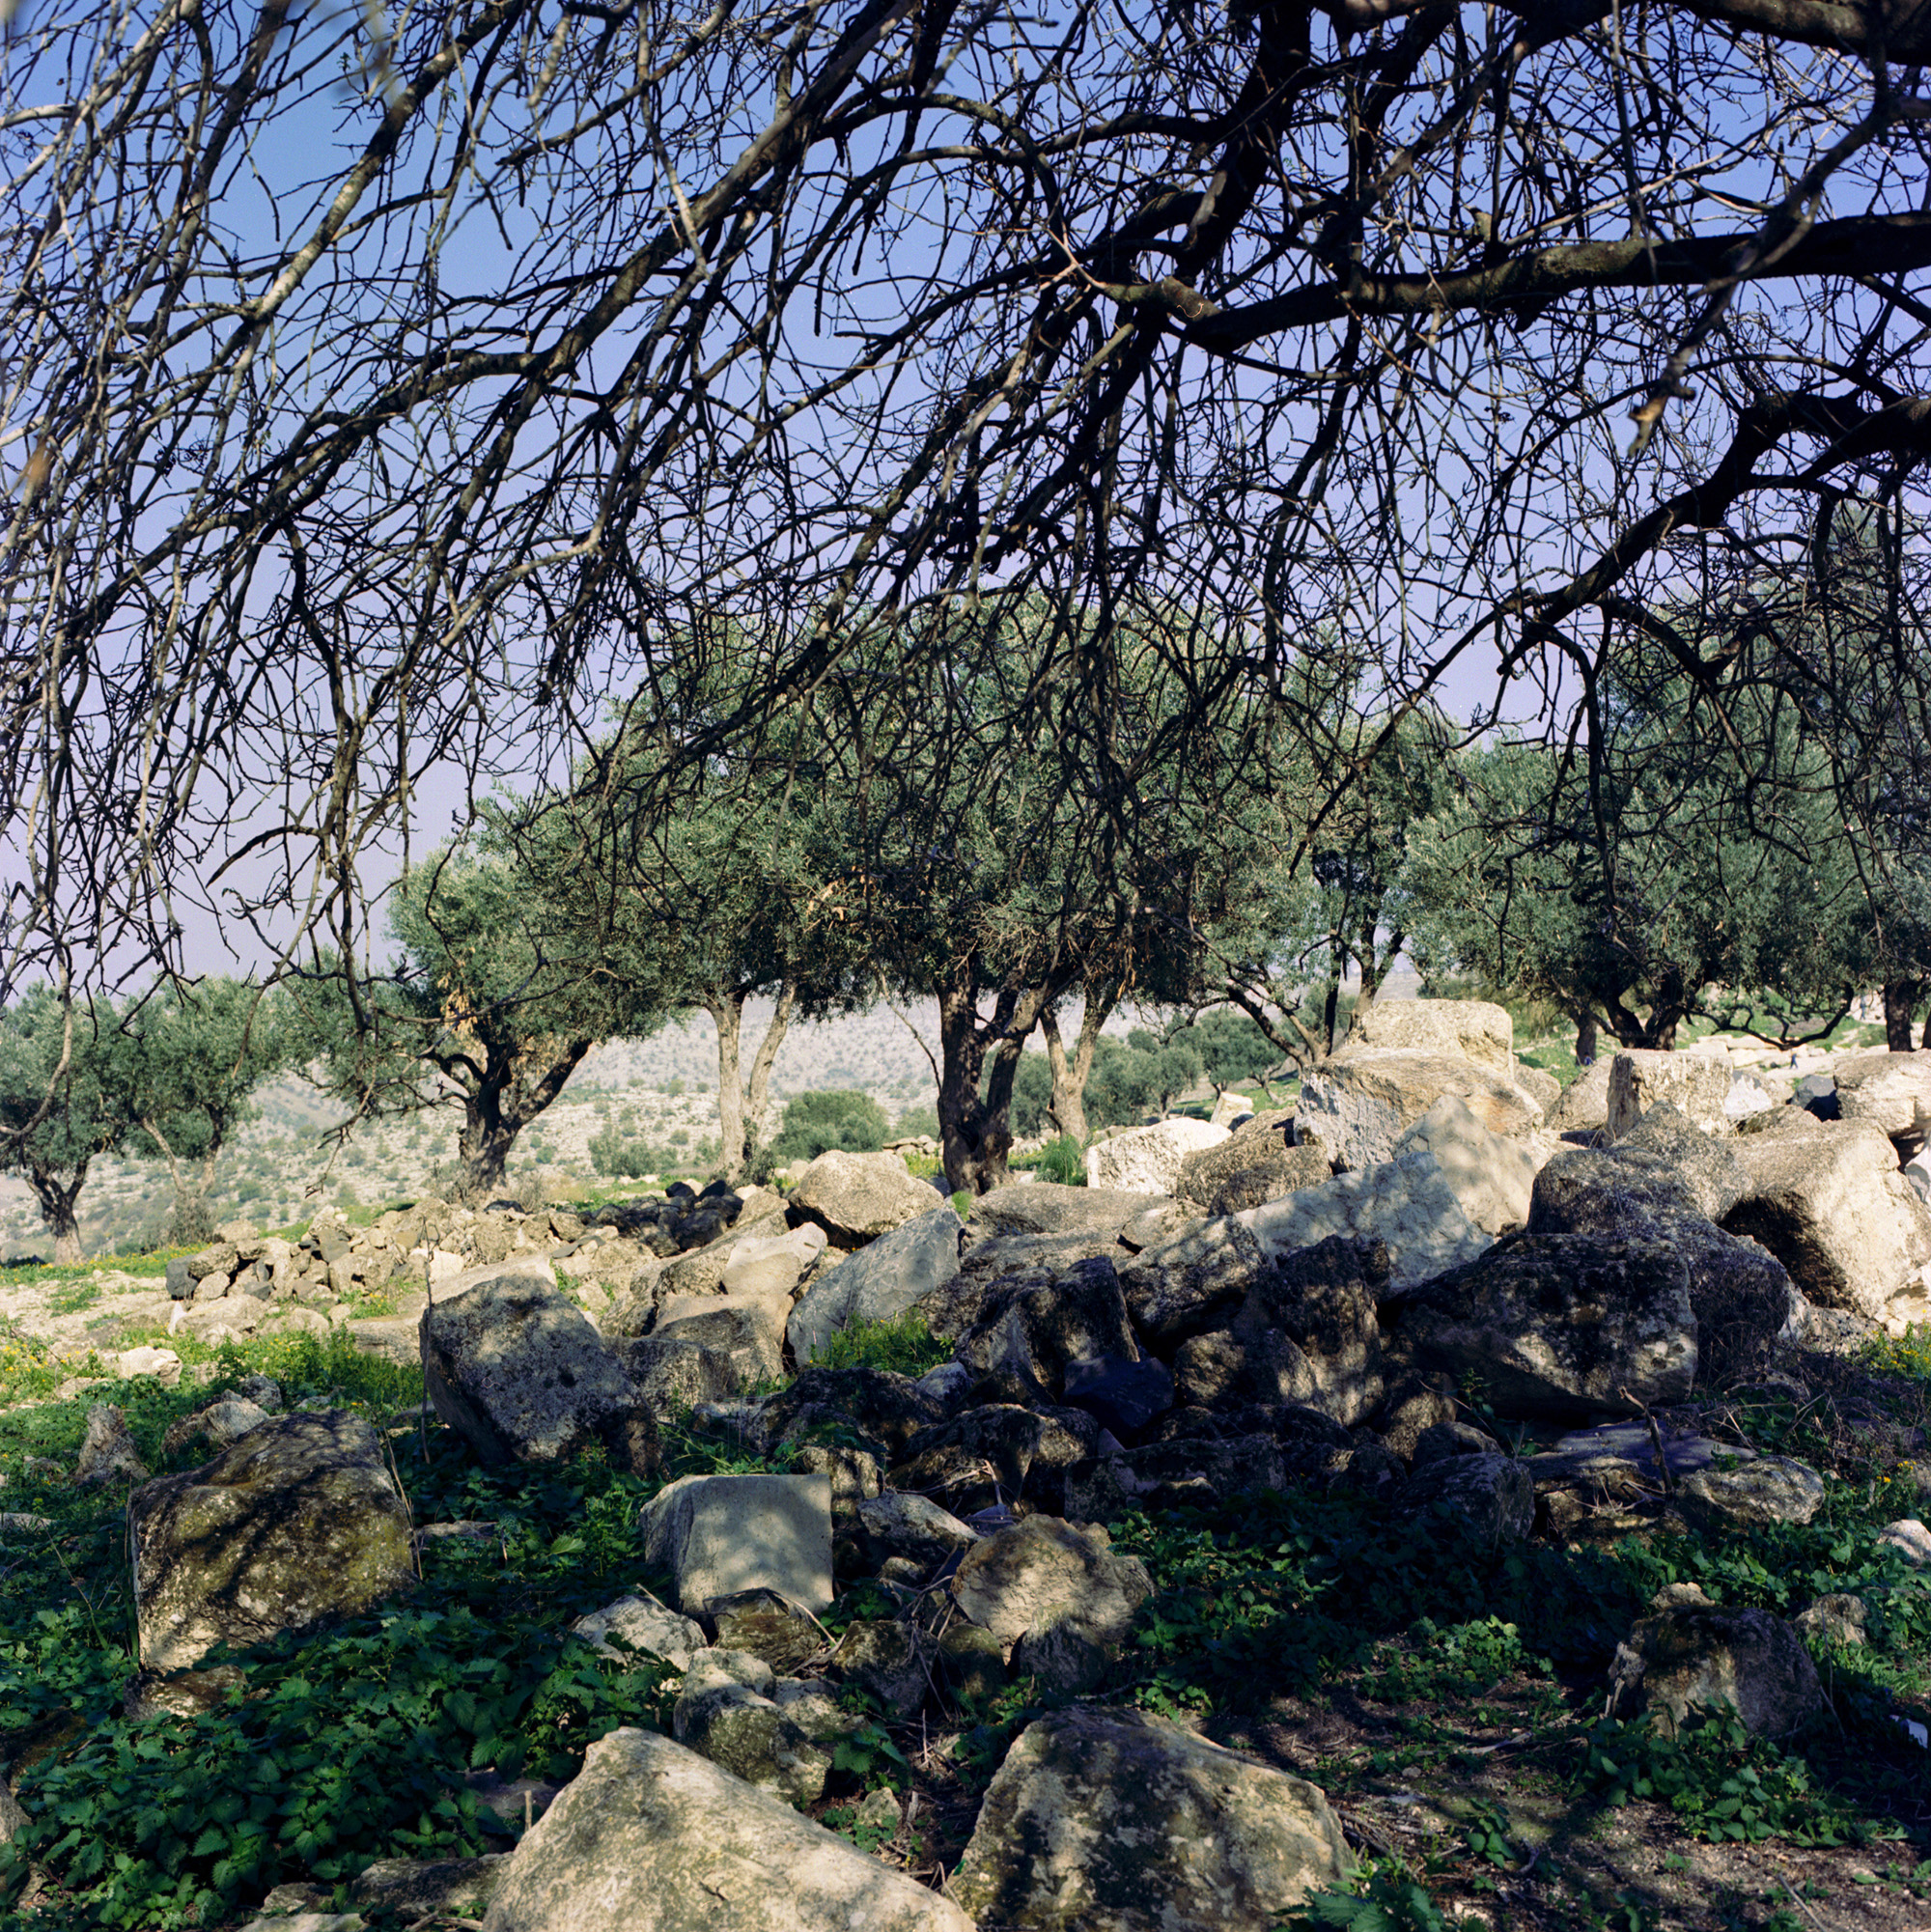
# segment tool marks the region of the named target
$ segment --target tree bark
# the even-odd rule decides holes
[[[983,1193],[1005,1183],[1011,1143],[1010,1100],[1020,1053],[1046,1002],[1059,992],[1058,988],[1000,989],[991,1020],[983,1022],[977,1010],[977,977],[969,961],[938,989],[941,1050],[938,1106],[944,1171],[952,1190]],[[980,1078],[987,1073],[988,1044],[993,1046],[989,1078],[982,1098]]]
[[[26,1178],[36,1196],[43,1224],[54,1237],[54,1260],[57,1265],[78,1265],[84,1258],[76,1209],[77,1198],[87,1177],[87,1163],[83,1162],[69,1181],[64,1181],[53,1168],[36,1163],[28,1166]]]
[[[1598,1050],[1599,1027],[1595,1013],[1586,1011],[1577,1016],[1577,1032],[1575,1046],[1575,1055],[1580,1066],[1589,1066],[1596,1059]]]
[[[595,1043],[590,1038],[565,1039],[550,1036],[516,1050],[490,1049],[482,1079],[464,1086],[464,1121],[457,1147],[463,1170],[462,1188],[467,1199],[489,1199],[502,1190],[508,1159],[518,1134],[555,1100],[573,1071]]]
[[[1101,1031],[1115,1003],[1111,994],[1087,985],[1079,1033],[1072,1056],[1068,1056],[1058,1025],[1056,1010],[1049,1007],[1042,1011],[1039,1024],[1045,1040],[1053,1086],[1049,1110],[1060,1133],[1085,1145],[1089,1133],[1083,1101]]]
[[[733,1185],[742,1177],[747,1154],[741,1061],[741,1034],[744,994],[736,991],[714,993],[705,1004],[716,1026],[718,1078],[717,1091],[720,1165],[723,1178]]]
[[[765,1126],[770,1077],[778,1051],[786,1035],[797,994],[796,984],[788,979],[781,986],[772,1017],[753,1057],[744,1098],[743,1130],[746,1160],[752,1156],[765,1138]]]
[[[1914,980],[1886,982],[1882,988],[1888,1050],[1894,1051],[1911,1051],[1913,1047],[1913,1021],[1915,1009],[1922,990],[1920,982]],[[1926,1037],[1931,1040],[1931,1016],[1927,1016]]]

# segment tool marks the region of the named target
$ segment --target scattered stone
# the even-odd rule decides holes
[[[1357,1173],[1350,1173],[1234,1218],[1254,1233],[1264,1256],[1276,1261],[1334,1235],[1385,1244],[1389,1255],[1391,1287],[1398,1288],[1428,1279],[1473,1260],[1492,1245],[1490,1237],[1469,1220],[1434,1156],[1413,1151]]]
[[[642,1510],[645,1562],[668,1567],[676,1581],[676,1602],[686,1613],[703,1612],[714,1600],[750,1589],[770,1589],[801,1609],[821,1612],[832,1602],[830,1484],[824,1475],[688,1475],[666,1486]]]
[[[659,1459],[656,1426],[617,1359],[587,1319],[546,1276],[523,1265],[476,1282],[461,1299],[425,1308],[419,1330],[426,1388],[438,1415],[464,1438],[484,1464],[498,1466],[514,1461],[547,1464],[565,1461],[591,1441],[602,1441],[614,1466],[641,1475],[654,1473]]]
[[[1662,1241],[1588,1235],[1512,1236],[1479,1260],[1425,1284],[1398,1300],[1396,1320],[1403,1341],[1426,1366],[1481,1376],[1497,1410],[1506,1414],[1560,1418],[1667,1406],[1687,1399],[1696,1372],[1696,1324],[1690,1304],[1687,1268],[1671,1246]]]
[[[162,1449],[165,1457],[172,1459],[200,1444],[218,1453],[253,1431],[268,1419],[267,1412],[259,1404],[236,1393],[219,1398],[201,1410],[173,1423],[163,1437]]]
[[[626,1658],[626,1650],[659,1659],[681,1671],[688,1667],[691,1657],[708,1643],[701,1625],[674,1611],[641,1589],[632,1592],[574,1621],[571,1633],[586,1640],[602,1656]]]
[[[901,1314],[958,1275],[962,1222],[950,1202],[905,1218],[891,1230],[817,1276],[791,1311],[786,1333],[795,1358],[801,1366],[815,1359],[835,1332],[856,1322],[889,1320]],[[932,1191],[914,1181],[930,1201]]]
[[[1151,1194],[1110,1189],[1097,1185],[1079,1187],[1043,1182],[1003,1186],[974,1199],[967,1218],[968,1234],[975,1244],[988,1238],[1089,1234],[1116,1235],[1121,1228],[1147,1214],[1173,1206],[1164,1189]]]
[[[1796,1629],[1808,1639],[1834,1641],[1850,1647],[1861,1647],[1867,1640],[1867,1610],[1862,1598],[1851,1593],[1831,1593],[1817,1598],[1795,1618]]]
[[[758,1427],[761,1447],[767,1451],[802,1442],[818,1430],[853,1432],[883,1461],[896,1460],[916,1433],[946,1418],[943,1407],[910,1378],[892,1371],[870,1369],[834,1370],[815,1365],[806,1367],[762,1410]]]
[[[1728,1062],[1706,1054],[1639,1049],[1620,1050],[1613,1057],[1609,1072],[1606,1124],[1609,1140],[1616,1142],[1637,1126],[1643,1115],[1661,1102],[1672,1103],[1697,1128],[1710,1134],[1726,1134],[1732,1130],[1725,1109],[1732,1080]]]
[[[1104,1526],[1083,1527],[1037,1514],[976,1543],[963,1557],[948,1588],[964,1618],[997,1638],[1009,1659],[1020,1639],[1065,1629],[1104,1653],[1124,1642],[1138,1606],[1152,1593],[1152,1582],[1138,1557],[1116,1555]]]
[[[1751,1190],[1750,1172],[1737,1155],[1737,1139],[1699,1127],[1683,1108],[1670,1102],[1658,1102],[1619,1139],[1608,1158],[1627,1166],[1642,1156],[1660,1162],[1689,1190],[1695,1209],[1712,1221],[1721,1221]]]
[[[1243,1207],[1255,1205],[1330,1179],[1331,1172],[1326,1153],[1314,1146],[1294,1144],[1282,1132],[1238,1136],[1188,1156],[1181,1164],[1175,1190],[1183,1200],[1217,1214],[1231,1211],[1210,1206],[1228,1190],[1254,1197],[1241,1201]]]
[[[1457,1055],[1398,1050],[1356,1049],[1352,1045],[1302,1076],[1296,1128],[1298,1138],[1314,1138],[1341,1171],[1357,1172],[1393,1160],[1402,1136],[1445,1097],[1459,1098],[1482,1128],[1499,1134],[1524,1134],[1540,1123],[1540,1108],[1518,1087],[1511,1077]]]
[[[1685,1518],[1707,1532],[1782,1523],[1807,1524],[1825,1500],[1825,1483],[1816,1470],[1796,1460],[1775,1456],[1757,1457],[1733,1470],[1705,1470],[1686,1477],[1677,1488],[1676,1499]]]
[[[773,1311],[773,1326],[782,1329],[783,1314],[802,1274],[824,1251],[828,1242],[823,1226],[809,1221],[800,1227],[770,1236],[737,1238],[720,1277],[725,1296],[746,1298]]]
[[[1103,1357],[1133,1362],[1138,1355],[1120,1280],[1111,1260],[1095,1256],[1043,1283],[1022,1275],[1008,1283],[994,1283],[982,1302],[977,1322],[957,1344],[957,1359],[979,1375],[1003,1367],[1032,1380],[1049,1392],[1060,1389],[1070,1361]]]
[[[1491,1542],[1527,1538],[1534,1524],[1535,1481],[1524,1464],[1498,1452],[1445,1456],[1424,1465],[1419,1461],[1402,1496],[1401,1508],[1413,1517],[1440,1506],[1465,1519],[1479,1536]]]
[[[1512,1022],[1505,1008],[1492,1002],[1476,1000],[1376,1000],[1357,1008],[1342,1051],[1375,1049],[1426,1052],[1463,1058],[1505,1077],[1520,1078],[1520,1070],[1514,1056]]]
[[[1674,1735],[1695,1707],[1730,1706],[1751,1733],[1773,1738],[1788,1736],[1822,1719],[1829,1709],[1812,1662],[1796,1629],[1763,1610],[1690,1606],[1670,1609],[1637,1623],[1629,1638],[1617,1651],[1610,1674],[1612,1707],[1621,1715],[1647,1708],[1655,1713],[1665,1735]]]
[[[783,1337],[765,1305],[747,1298],[728,1296],[710,1301],[700,1311],[658,1322],[649,1340],[695,1343],[724,1358],[736,1390],[777,1379],[783,1373]]]
[[[98,1403],[90,1407],[73,1480],[83,1484],[100,1484],[119,1481],[145,1482],[151,1473],[141,1460],[122,1410],[113,1404]]]
[[[510,1857],[483,1927],[491,1932],[706,1932],[721,1925],[783,1928],[783,1932],[972,1932],[972,1923],[957,1906],[801,1816],[784,1801],[758,1790],[670,1740],[633,1729],[618,1729],[590,1747],[581,1772]]]
[[[1215,1326],[1244,1302],[1263,1267],[1264,1250],[1246,1217],[1197,1221],[1179,1237],[1144,1251],[1118,1276],[1132,1323],[1141,1336],[1156,1344],[1171,1344]]]
[[[1134,1510],[1156,1511],[1178,1506],[1211,1507],[1233,1496],[1284,1487],[1289,1466],[1280,1443],[1270,1434],[1251,1433],[1178,1438],[1148,1443],[1082,1461],[1064,1473],[1064,1506],[1071,1517],[1096,1525],[1114,1521]],[[1178,1411],[1176,1416],[1207,1412]]]
[[[1215,1927],[1217,1932],[1265,1932],[1311,1890],[1344,1889],[1353,1869],[1338,1819],[1317,1787],[1201,1739],[1178,1725],[1133,1711],[1075,1708],[1041,1717],[1021,1735],[993,1779],[951,1890],[984,1926],[1024,1926],[1032,1932],[1161,1932],[1161,1928]]]
[[[1869,1124],[1889,1138],[1903,1160],[1909,1161],[1923,1150],[1927,1133],[1931,1131],[1931,1051],[1875,1051],[1836,1056],[1832,1071],[1841,1118]]]
[[[823,1794],[831,1755],[830,1742],[815,1737],[775,1695],[779,1683],[763,1661],[721,1648],[703,1651],[693,1660],[672,1712],[675,1740],[758,1789],[800,1806],[817,1801]]]
[[[1133,1442],[1158,1416],[1173,1406],[1176,1393],[1173,1373],[1155,1358],[1101,1357],[1068,1361],[1064,1374],[1063,1398],[1067,1405],[1086,1411],[1122,1442]]]
[[[852,1153],[833,1149],[811,1162],[788,1198],[792,1213],[822,1225],[834,1245],[847,1247],[873,1241],[933,1211],[933,1189],[910,1174],[900,1155],[883,1153]]]
[[[1548,1120],[1549,1129],[1562,1138],[1592,1138],[1599,1134],[1606,1136],[1612,1058],[1599,1058],[1580,1072],[1578,1078],[1566,1087]]]
[[[1487,1432],[1466,1421],[1451,1418],[1429,1426],[1416,1435],[1409,1460],[1416,1470],[1448,1458],[1471,1455],[1499,1455],[1504,1453],[1500,1444]]]
[[[1088,1179],[1093,1188],[1160,1195],[1177,1194],[1182,1167],[1188,1156],[1225,1143],[1230,1137],[1228,1129],[1181,1115],[1097,1141],[1086,1149],[1085,1162]]]
[[[740,1392],[746,1385],[728,1354],[691,1338],[656,1331],[643,1337],[616,1342],[612,1348],[635,1400],[659,1427],[675,1422],[701,1404],[720,1402]]]
[[[1452,1379],[1439,1372],[1429,1377],[1410,1370],[1389,1387],[1372,1422],[1386,1449],[1406,1463],[1413,1460],[1421,1435],[1435,1425],[1454,1423],[1458,1414],[1452,1391]]]
[[[855,1622],[849,1627],[829,1660],[842,1682],[865,1694],[893,1718],[902,1721],[915,1715],[925,1703],[930,1682],[926,1646],[905,1623],[893,1622]]]
[[[344,1411],[272,1416],[203,1468],[147,1482],[128,1498],[140,1660],[149,1670],[168,1672],[188,1668],[219,1641],[242,1647],[334,1617],[358,1614],[378,1601],[413,1587],[414,1568],[408,1506],[394,1485],[379,1437],[366,1421]]]
[[[890,1490],[858,1503],[855,1515],[865,1562],[873,1571],[893,1557],[910,1559],[925,1573],[973,1545],[979,1536],[971,1526],[926,1497]]]
[[[1728,1232],[1754,1239],[1780,1262],[1804,1296],[1822,1306],[1878,1319],[1931,1254],[1931,1212],[1897,1169],[1895,1149],[1875,1128],[1860,1123],[1819,1124],[1800,1109],[1789,1108],[1776,1131],[1738,1138],[1737,1155],[1750,1176],[1750,1192],[1722,1220]]]
[[[166,1387],[176,1386],[181,1381],[182,1369],[181,1358],[174,1351],[151,1346],[144,1346],[119,1354],[116,1359],[117,1373],[123,1380],[151,1377]]]
[[[395,1914],[411,1920],[441,1915],[476,1918],[492,1898],[507,1861],[501,1854],[465,1859],[423,1861],[383,1859],[365,1867],[350,1885],[350,1901],[362,1909]]]
[[[1416,1151],[1432,1155],[1469,1220],[1492,1236],[1522,1226],[1528,1218],[1531,1191],[1540,1162],[1534,1146],[1485,1127],[1460,1096],[1444,1095],[1398,1138],[1393,1151],[1396,1156]]]
[[[1931,1531],[1920,1519],[1905,1518],[1887,1525],[1878,1532],[1877,1543],[1880,1552],[1898,1554],[1915,1565],[1931,1564]]]

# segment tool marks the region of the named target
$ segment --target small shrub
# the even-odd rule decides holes
[[[1078,1141],[1071,1135],[1060,1135],[1042,1149],[1035,1164],[1035,1172],[1041,1181],[1064,1185],[1084,1186],[1086,1181],[1082,1150]]]
[[[854,1323],[833,1334],[817,1359],[821,1365],[831,1368],[873,1368],[888,1370],[917,1377],[951,1358],[951,1346],[933,1335],[915,1307],[888,1320]]]
[[[870,1152],[880,1150],[887,1136],[888,1125],[882,1107],[867,1094],[852,1091],[799,1093],[787,1103],[779,1133],[769,1149],[771,1162],[779,1166],[796,1160],[812,1160],[828,1151]]]

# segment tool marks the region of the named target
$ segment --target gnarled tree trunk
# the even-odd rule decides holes
[[[84,1257],[75,1205],[87,1175],[88,1163],[83,1161],[67,1179],[52,1167],[36,1162],[28,1166],[26,1178],[37,1198],[43,1224],[54,1237],[54,1262],[60,1265],[77,1265]]]
[[[745,991],[715,992],[705,1003],[717,1028],[719,1145],[722,1178],[734,1185],[740,1180],[762,1136],[771,1069],[787,1029],[796,995],[796,986],[788,981],[781,986],[773,1015],[754,1055],[747,1082],[742,1067],[742,1028]]]
[[[444,1067],[464,1088],[464,1122],[459,1135],[458,1150],[462,1168],[461,1187],[465,1198],[487,1200],[502,1193],[509,1155],[519,1133],[555,1100],[574,1068],[595,1043],[591,1039],[544,1036],[506,1048],[490,1048],[478,1078],[473,1059]]]
[[[1923,990],[1921,982],[1915,980],[1886,982],[1882,989],[1888,1050],[1894,1051],[1910,1052],[1913,1049],[1913,1022],[1915,1010]],[[1931,1042],[1931,1016],[1927,1016],[1926,1038]]]
[[[1088,986],[1079,1033],[1071,1057],[1066,1051],[1055,1010],[1049,1006],[1041,1013],[1039,1024],[1045,1040],[1051,1078],[1051,1095],[1049,1110],[1060,1133],[1085,1144],[1089,1134],[1083,1100],[1102,1027],[1113,1009],[1114,996]]]
[[[977,1010],[976,977],[968,962],[951,982],[938,988],[941,1064],[938,1106],[946,1178],[954,1191],[986,1192],[1005,1183],[1011,1143],[1010,1103],[1020,1054],[1048,999],[1056,995],[1061,988],[1000,989],[990,1020],[982,1019]]]

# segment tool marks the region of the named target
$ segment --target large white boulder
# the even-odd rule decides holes
[[[811,1162],[790,1193],[791,1211],[821,1225],[836,1245],[850,1246],[873,1240],[932,1210],[936,1200],[935,1189],[910,1173],[901,1156],[891,1153],[855,1153],[832,1150]]]
[[[1755,1240],[1781,1262],[1800,1290],[1815,1303],[1882,1321],[1893,1298],[1914,1293],[1918,1272],[1931,1256],[1931,1212],[1899,1170],[1893,1145],[1875,1126],[1850,1122],[1820,1123],[1796,1108],[1776,1130],[1737,1137],[1733,1150],[1749,1175],[1749,1193],[1722,1218],[1725,1229]]]
[[[1515,1073],[1512,1022],[1506,1010],[1496,1003],[1478,1000],[1420,999],[1413,1000],[1376,1000],[1357,1009],[1343,1050],[1377,1049],[1421,1051],[1467,1059],[1507,1078]]]
[[[960,1243],[965,1225],[948,1200],[937,1204],[837,1263],[817,1277],[789,1312],[786,1333],[798,1364],[801,1367],[824,1352],[833,1334],[854,1323],[892,1320],[954,1278],[960,1273]],[[927,1202],[937,1201],[932,1190],[926,1189]]]
[[[1229,1140],[1228,1128],[1179,1115],[1096,1142],[1086,1150],[1085,1166],[1090,1187],[1153,1195],[1171,1195],[1177,1191],[1183,1163],[1188,1156]]]
[[[1213,1927],[1217,1932],[1266,1932],[1311,1890],[1344,1888],[1352,1869],[1339,1820],[1317,1786],[1197,1737],[1179,1725],[1131,1710],[1073,1708],[1040,1718],[1020,1736],[993,1778],[951,1888],[984,1926],[1027,1927],[1029,1932],[1160,1932],[1160,1928]]]
[[[675,1579],[678,1607],[687,1614],[703,1614],[713,1600],[758,1588],[771,1589],[799,1607],[817,1613],[831,1604],[831,1485],[826,1474],[687,1475],[664,1487],[643,1509],[640,1520],[646,1563],[667,1567]]]
[[[1535,1176],[1556,1145],[1497,1134],[1485,1127],[1459,1096],[1443,1095],[1397,1142],[1396,1153],[1423,1152],[1433,1156],[1469,1221],[1493,1236],[1526,1223]]]
[[[1841,1119],[1873,1125],[1903,1150],[1917,1154],[1931,1126],[1931,1051],[1879,1051],[1838,1056],[1833,1068]]]
[[[1733,1078],[1726,1055],[1649,1050],[1627,1050],[1616,1052],[1610,1066],[1606,1123],[1609,1138],[1615,1140],[1632,1131],[1651,1107],[1665,1101],[1673,1104],[1702,1132],[1725,1135],[1733,1130],[1727,1107]]]
[[[1414,1150],[1360,1172],[1345,1174],[1230,1218],[1254,1233],[1264,1258],[1280,1258],[1335,1235],[1385,1243],[1389,1252],[1392,1286],[1402,1288],[1473,1260],[1492,1245],[1491,1238],[1468,1218],[1434,1155]]]
[[[589,1747],[582,1770],[510,1854],[483,1925],[488,1932],[719,1932],[726,1927],[768,1932],[973,1932],[972,1922],[957,1906],[801,1815],[782,1799],[763,1791],[665,1737],[622,1727]]]
[[[1476,1120],[1491,1133],[1513,1134],[1528,1132],[1542,1122],[1542,1107],[1507,1075],[1458,1055],[1401,1050],[1350,1048],[1303,1075],[1296,1122],[1297,1139],[1313,1139],[1343,1171],[1358,1171],[1392,1159],[1402,1135],[1445,1096],[1461,1099]]]

